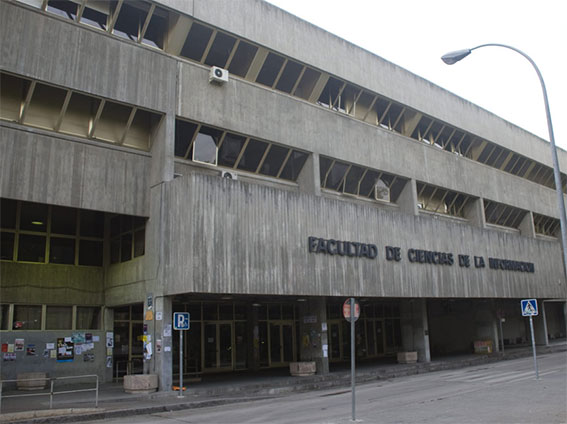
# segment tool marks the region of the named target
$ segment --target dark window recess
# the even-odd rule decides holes
[[[135,7],[130,6],[125,2],[120,9],[118,17],[113,30],[113,33],[136,42],[138,41],[139,32],[145,20],[147,13]]]
[[[301,73],[303,66],[293,61],[289,60],[285,66],[281,76],[275,88],[286,93],[291,93]]]
[[[119,234],[120,232],[120,215],[117,215],[112,217],[110,222],[111,232],[111,237],[113,237]]]
[[[121,233],[129,231],[133,230],[132,229],[133,221],[132,216],[126,215],[121,215],[120,224],[120,231]]]
[[[245,142],[245,137],[240,136],[233,134],[227,133],[225,136],[219,152],[218,164],[222,166],[233,167],[235,164],[241,150]]]
[[[100,329],[100,324],[101,320],[100,317],[101,311],[100,307],[82,307],[78,306],[76,316],[76,329],[95,330]]]
[[[256,82],[267,86],[272,87],[279,72],[284,62],[284,58],[275,54],[270,52],[267,57],[257,77]]]
[[[345,181],[344,192],[352,194],[358,194],[358,190],[359,182],[362,176],[363,172],[363,168],[356,166],[351,166],[351,167],[346,177]]]
[[[187,156],[188,150],[197,128],[196,124],[191,123],[179,120],[176,120],[175,135],[175,156],[186,158]]]
[[[14,243],[15,237],[15,233],[4,232],[0,232],[0,259],[5,260],[9,260],[9,261],[13,260]]]
[[[45,257],[46,237],[44,236],[29,235],[25,234],[19,234],[18,253],[18,261],[36,262],[45,263]]]
[[[307,159],[308,155],[307,153],[302,152],[294,150],[291,154],[282,171],[280,177],[287,180],[296,181]]]
[[[326,157],[320,156],[320,180],[322,187],[324,184],[326,175],[329,169],[332,164],[332,160],[331,159]]]
[[[247,43],[241,40],[230,64],[228,69],[230,73],[241,77],[245,77],[255,56],[258,49],[257,47]]]
[[[106,31],[107,27],[108,19],[107,15],[101,12],[95,10],[85,6],[83,13],[81,17],[81,22],[95,27],[96,28]]]
[[[44,204],[25,202],[21,202],[20,229],[39,232],[45,232],[47,228],[47,217],[48,207]]]
[[[15,229],[16,224],[17,204],[16,200],[6,199],[1,199],[0,208],[0,216],[1,228],[11,229]]]
[[[188,36],[182,49],[180,55],[187,58],[200,62],[213,32],[213,29],[194,23],[193,24],[189,32]]]
[[[222,131],[212,128],[202,126],[194,142],[192,160],[207,163],[216,164],[216,153],[219,142],[222,135]]]
[[[336,100],[338,99],[339,93],[344,83],[332,77],[330,77],[318,100],[320,104],[330,107],[332,107]]]
[[[348,168],[347,164],[339,162],[335,162],[327,177],[327,182],[326,180],[325,188],[336,190],[341,190],[341,183],[346,172]]]
[[[137,230],[134,234],[134,257],[138,257],[144,255],[145,253],[145,229]]]
[[[78,5],[72,1],[66,0],[48,0],[47,11],[64,17],[72,20],[76,19]]]
[[[75,239],[68,238],[64,238],[50,237],[50,250],[49,261],[50,263],[65,264],[74,264],[75,254]]]
[[[259,173],[266,175],[271,176],[277,176],[280,169],[287,154],[290,149],[279,146],[272,145],[262,166]]]
[[[168,13],[164,10],[160,8],[156,8],[153,13],[142,41],[145,44],[162,49],[163,49],[164,45],[164,37],[167,31],[167,27],[168,23],[167,19]]]
[[[103,245],[102,241],[80,240],[79,247],[79,265],[92,266],[102,266],[103,253]]]
[[[116,238],[116,239],[111,240],[110,253],[110,258],[111,264],[115,264],[120,262],[120,238]]]
[[[121,262],[125,262],[131,260],[132,258],[132,233],[126,233],[128,234],[123,234],[121,237],[120,250],[120,258]]]
[[[250,139],[244,152],[238,164],[237,168],[243,170],[252,172],[256,172],[263,156],[268,146],[267,143],[252,139]]]
[[[80,213],[80,236],[85,237],[93,237],[102,238],[104,235],[104,212],[93,211],[83,210]]]
[[[225,67],[228,59],[236,41],[235,38],[223,33],[218,32],[212,45],[210,50],[204,63],[210,66],[217,66],[223,68]]]
[[[68,235],[76,235],[76,220],[77,210],[72,208],[54,206],[52,207],[51,228],[51,233],[61,234]]]
[[[310,68],[306,68],[305,72],[303,74],[294,94],[295,95],[306,100],[309,99],[310,96],[321,74],[321,73]]]

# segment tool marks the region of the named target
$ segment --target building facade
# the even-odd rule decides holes
[[[342,316],[343,301],[354,295],[360,303],[361,315],[356,324],[357,361],[376,361],[403,351],[417,351],[421,362],[446,354],[472,352],[475,341],[491,342],[495,349],[529,343],[529,331],[520,309],[520,299],[537,298],[536,339],[541,345],[566,336],[566,281],[561,259],[558,216],[549,146],[545,141],[407,71],[260,0],[121,1],[63,0],[17,0],[0,2],[1,75],[0,144],[1,235],[1,297],[2,379],[13,378],[20,372],[41,370],[57,376],[96,373],[107,381],[128,373],[157,373],[161,390],[169,390],[178,373],[179,333],[173,329],[172,312],[190,312],[191,322],[184,347],[184,369],[188,375],[286,366],[294,361],[316,361],[318,373],[329,373],[329,364],[350,360],[350,327]],[[560,167],[567,170],[567,153],[559,150]]]

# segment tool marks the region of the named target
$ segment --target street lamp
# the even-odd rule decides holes
[[[449,65],[454,64],[466,57],[474,50],[484,47],[501,47],[512,50],[520,54],[530,62],[537,74],[541,84],[545,107],[553,165],[555,183],[560,219],[562,254],[564,270],[565,275],[567,275],[567,223],[564,200],[562,189],[560,170],[559,165],[552,124],[546,88],[543,78],[535,62],[526,54],[520,50],[507,45],[491,43],[489,44],[484,44],[468,49],[459,50],[448,53],[442,56],[443,62]]]

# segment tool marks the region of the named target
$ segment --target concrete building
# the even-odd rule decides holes
[[[185,336],[184,365],[186,375],[287,366],[290,362],[316,361],[318,373],[329,373],[329,364],[349,360],[350,328],[342,316],[342,303],[352,295],[360,302],[361,316],[356,325],[357,360],[376,361],[403,351],[417,351],[421,362],[440,355],[473,352],[474,342],[491,342],[494,349],[529,343],[529,328],[520,311],[520,299],[538,298],[539,314],[535,319],[537,343],[566,337],[565,274],[562,266],[552,166],[547,142],[405,70],[262,1],[184,0],[136,1],[106,0],[14,0],[0,2],[1,77],[0,142],[1,248],[1,305],[2,379],[13,378],[20,372],[41,370],[57,376],[98,373],[106,381],[130,373],[158,373],[160,389],[168,391],[178,375],[178,333],[172,329],[172,312],[190,311],[191,327]],[[567,170],[567,153],[560,150],[560,167]]]

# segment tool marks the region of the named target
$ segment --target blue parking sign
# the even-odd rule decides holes
[[[174,312],[173,326],[175,330],[189,330],[190,328],[190,316],[189,312]]]
[[[537,301],[536,299],[524,299],[526,300],[521,300],[522,317],[523,316],[538,316]]]

